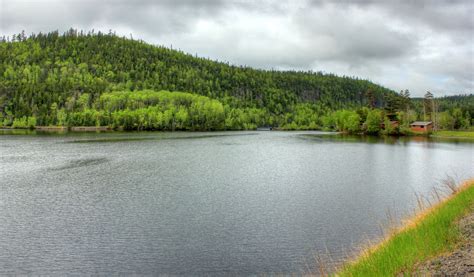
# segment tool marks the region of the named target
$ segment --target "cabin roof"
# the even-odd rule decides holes
[[[412,123],[411,122],[410,126],[425,126],[430,125],[433,123],[430,121],[416,121]]]

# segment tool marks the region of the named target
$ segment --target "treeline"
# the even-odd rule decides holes
[[[462,114],[468,113],[472,116],[474,116],[474,94],[465,94],[463,95],[459,95],[439,97],[434,98],[436,102],[436,107],[439,112],[452,111],[458,108]],[[412,101],[415,109],[421,112],[423,111],[423,104],[425,100],[424,98],[413,98]]]
[[[474,94],[466,95],[460,95],[440,97],[436,98],[432,93],[428,91],[423,98],[415,98],[411,100],[413,109],[418,113],[418,117],[422,120],[429,120],[433,122],[435,129],[447,130],[468,129],[474,124]]]
[[[136,130],[244,130],[255,129],[259,126],[269,126],[280,125],[284,126],[288,122],[292,122],[299,129],[318,129],[317,120],[314,107],[307,104],[296,104],[294,113],[289,113],[278,116],[265,109],[248,107],[236,108],[211,98],[194,94],[178,92],[144,90],[146,91],[124,91],[105,93],[92,102],[90,94],[84,93],[78,98],[70,97],[61,109],[55,102],[51,106],[46,121],[52,126],[108,126],[115,129]],[[13,119],[12,128],[27,128],[36,126],[37,120],[35,116],[26,116]]]
[[[122,91],[105,93],[93,102],[90,95],[85,93],[78,98],[70,97],[66,102],[65,107],[61,108],[54,102],[51,106],[47,121],[53,126],[107,126],[114,129],[135,130],[243,130],[255,129],[260,126],[276,126],[284,130],[335,130],[348,133],[389,134],[409,134],[409,122],[416,119],[415,114],[407,114],[402,111],[392,114],[385,110],[366,107],[350,110],[345,109],[334,111],[321,110],[319,106],[306,103],[295,104],[290,108],[290,112],[279,115],[270,112],[266,109],[256,108],[236,108],[215,99],[190,93],[147,90],[143,91]],[[12,127],[17,128],[27,128],[36,126],[37,120],[35,116],[24,116],[13,120]],[[400,123],[396,126],[392,126],[391,121],[395,119]]]
[[[355,78],[343,77],[317,72],[259,70],[196,57],[179,51],[116,36],[111,32],[107,34],[91,32],[86,33],[72,29],[64,34],[56,32],[34,34],[28,37],[23,33],[8,38],[4,37],[0,39],[0,115],[4,121],[11,125],[15,119],[35,116],[37,125],[55,124],[50,120],[54,117],[55,110],[67,109],[68,102],[72,98],[78,99],[87,93],[89,105],[96,102],[105,93],[115,91],[130,91],[153,90],[183,91],[204,96],[218,100],[224,105],[228,105],[234,109],[251,109],[264,110],[273,117],[282,117],[291,112],[300,104],[318,105],[319,109],[334,110],[345,108],[356,108],[368,105],[382,108],[386,103],[388,97],[398,97],[393,91],[367,81]]]
[[[467,129],[471,126],[469,112],[463,115],[460,109],[456,108],[439,113],[435,113],[426,109],[432,104],[426,100],[425,113],[417,113],[406,93],[401,96],[404,100],[397,111],[393,111],[391,106],[386,106],[384,110],[371,107],[362,107],[355,109],[344,109],[333,111],[322,109],[317,105],[306,103],[300,103],[289,107],[289,112],[277,115],[264,108],[245,107],[239,108],[208,97],[182,92],[157,91],[146,90],[144,91],[119,91],[102,94],[98,99],[92,101],[90,93],[82,93],[79,98],[69,97],[61,109],[55,102],[51,105],[47,119],[48,125],[59,126],[107,126],[113,129],[136,130],[198,130],[202,131],[217,130],[251,130],[261,126],[270,126],[285,130],[319,130],[338,131],[348,133],[356,133],[396,135],[406,135],[411,133],[409,124],[416,120],[430,120],[436,116],[440,129]],[[16,118],[11,123],[12,128],[34,128],[37,124],[37,118],[33,115]],[[9,125],[8,119],[4,119],[3,125]]]

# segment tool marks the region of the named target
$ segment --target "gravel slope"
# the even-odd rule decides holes
[[[452,252],[435,258],[423,264],[419,268],[419,273],[423,276],[465,276],[474,277],[474,212],[471,212],[470,214],[459,221],[459,226],[464,239],[460,246]]]

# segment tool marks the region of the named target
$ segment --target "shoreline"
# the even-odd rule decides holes
[[[173,132],[177,131],[182,132],[198,132],[207,131],[205,132],[222,131],[284,131],[288,132],[297,131],[315,131],[335,133],[343,135],[354,136],[392,137],[421,137],[455,139],[470,139],[474,138],[474,131],[458,130],[441,131],[437,132],[425,133],[401,134],[379,134],[357,133],[352,133],[354,134],[339,131],[319,129],[288,129],[277,127],[266,128],[268,127],[252,129],[232,130],[234,129],[212,130],[189,130],[185,129],[167,130],[156,130],[144,129],[140,130],[136,129],[127,130],[121,127],[115,128],[108,126],[37,126],[29,128],[14,128],[10,126],[1,126],[0,130],[26,130],[49,131],[109,131],[132,132],[140,131],[145,132],[153,132],[160,131]],[[439,134],[445,132],[451,134],[449,135]],[[468,133],[470,135],[460,135]],[[450,135],[455,134],[457,135]]]
[[[454,187],[450,184],[446,184],[453,193],[441,199],[436,204],[423,208],[413,216],[401,221],[402,225],[391,232],[378,243],[366,245],[356,256],[348,260],[336,271],[335,276],[362,276],[371,275],[388,276],[410,274],[419,274],[422,265],[445,254],[453,252],[462,240],[461,234],[459,234],[457,225],[458,221],[474,212],[474,178],[471,178]],[[430,241],[434,234],[447,236],[442,238],[447,240],[438,245],[439,241]]]

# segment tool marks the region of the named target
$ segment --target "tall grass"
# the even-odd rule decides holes
[[[474,131],[470,130],[466,131],[438,131],[433,133],[432,136],[435,137],[455,138],[465,138],[474,139]]]
[[[462,240],[456,221],[466,214],[474,211],[474,178],[459,187],[455,186],[452,178],[447,178],[444,182],[445,187],[450,191],[450,195],[436,205],[429,207],[421,197],[417,197],[419,208],[423,211],[419,213],[396,232],[377,245],[368,247],[353,261],[343,266],[336,276],[393,276],[398,274],[406,276],[417,275],[417,265],[435,256],[451,250]],[[442,199],[439,190],[434,189],[434,194],[438,200]]]

